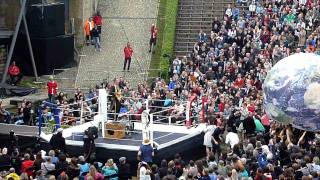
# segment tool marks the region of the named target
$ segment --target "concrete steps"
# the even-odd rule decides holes
[[[176,34],[182,34],[186,33],[190,34],[190,33],[194,34],[199,33],[199,29],[186,29],[180,28],[182,29],[176,30]],[[208,34],[211,32],[209,31],[203,31]]]
[[[178,15],[176,26],[176,35],[175,50],[175,54],[179,56],[184,56],[191,52],[193,48],[194,44],[197,40],[198,34],[201,28],[205,33],[210,33],[212,26],[212,22],[215,16],[220,16],[221,11],[214,11],[214,0],[180,0],[179,3]]]
[[[178,56],[184,56],[192,52],[194,44],[197,42],[198,34],[201,28],[207,35],[210,35],[212,24],[214,17],[218,17],[218,19],[222,19],[224,14],[225,9],[227,8],[228,4],[232,4],[235,2],[232,0],[180,0],[179,5],[178,16],[176,26],[175,54]],[[243,12],[241,8],[241,6],[240,11]],[[247,7],[243,7],[244,9]]]

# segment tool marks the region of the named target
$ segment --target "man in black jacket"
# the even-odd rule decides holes
[[[132,174],[130,168],[130,164],[129,164],[126,162],[126,158],[125,157],[121,157],[120,159],[119,157],[119,167],[118,165],[119,171],[119,180],[125,180],[132,179]]]
[[[246,136],[249,137],[254,136],[255,134],[255,130],[256,128],[253,117],[251,116],[253,115],[249,115],[248,117],[244,119],[243,123],[243,127],[245,131]]]
[[[95,25],[94,29],[91,31],[92,37],[93,43],[94,41],[95,50],[100,52],[101,50],[100,37],[100,33],[96,25]]]
[[[59,128],[57,131],[57,133],[52,136],[49,143],[50,143],[51,147],[55,150],[59,150],[60,152],[64,152],[65,154],[66,150],[66,146],[65,139],[62,135],[62,133],[63,129]]]
[[[32,125],[32,112],[33,114],[32,107],[32,103],[29,101],[28,100],[25,104],[25,108],[23,108],[23,120],[25,125]]]

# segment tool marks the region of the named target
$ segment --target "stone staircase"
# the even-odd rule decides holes
[[[218,17],[218,19],[222,19],[225,9],[229,3],[233,3],[233,0],[180,0],[179,5],[177,21],[176,26],[176,35],[175,46],[174,50],[176,56],[185,56],[189,53],[191,53],[195,42],[197,42],[197,37],[201,28],[206,34],[210,35],[212,24],[214,17]]]

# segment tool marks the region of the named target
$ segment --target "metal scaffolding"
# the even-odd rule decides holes
[[[15,29],[11,43],[8,56],[7,55],[7,59],[1,83],[4,84],[6,81],[8,70],[13,54],[14,49],[19,31],[22,20],[25,28],[27,40],[28,47],[32,63],[35,79],[36,81],[38,80],[38,76],[33,53],[30,37],[27,24],[25,13],[26,5],[27,0],[20,0],[20,5],[21,5],[19,14]]]

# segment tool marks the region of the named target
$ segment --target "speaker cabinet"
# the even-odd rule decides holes
[[[65,34],[65,8],[64,3],[54,3],[50,4],[34,4],[29,6],[27,12],[27,20],[29,32],[31,37],[42,37],[44,38],[49,37],[60,36]]]
[[[74,60],[74,39],[73,35],[66,35],[62,36],[59,36],[47,38],[39,38],[31,37],[31,41],[37,70],[39,75],[45,75],[52,74],[54,69],[61,68],[70,63]],[[24,35],[19,35],[17,41],[16,46],[14,52],[13,60],[17,61],[17,65],[21,68],[23,75],[34,75],[26,38]]]

